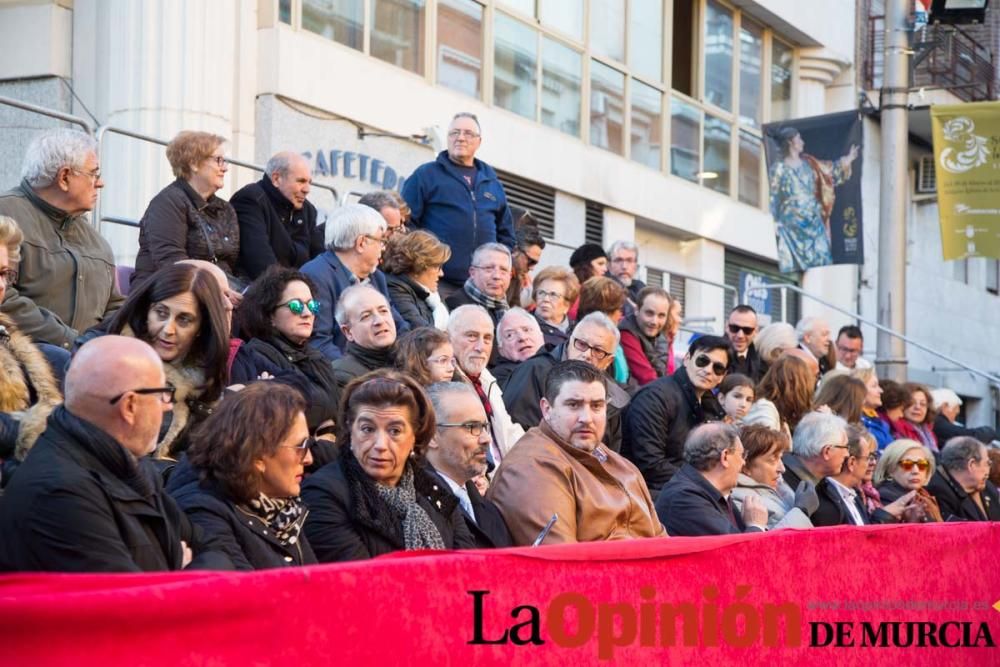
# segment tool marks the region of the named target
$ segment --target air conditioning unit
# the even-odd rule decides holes
[[[934,154],[921,156],[917,166],[917,176],[915,186],[915,193],[918,195],[936,195],[936,175]]]

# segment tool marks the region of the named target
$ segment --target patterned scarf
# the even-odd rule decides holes
[[[865,504],[869,514],[874,512],[877,509],[883,506],[879,493],[871,482],[865,482],[860,487]]]
[[[405,550],[430,549],[444,550],[445,546],[439,531],[424,509],[417,503],[412,466],[407,465],[404,474],[395,488],[391,488],[379,484],[375,484],[379,498],[384,501],[391,511],[402,524]]]
[[[473,283],[471,277],[464,283],[464,289],[467,295],[475,302],[492,312],[497,311],[501,314],[510,308],[505,297],[497,298],[490,297],[479,290]]]
[[[298,542],[301,530],[309,511],[298,497],[290,498],[270,498],[261,492],[256,499],[251,500],[248,506],[242,506],[249,513],[257,516],[273,531],[280,543],[284,546],[293,545]]]

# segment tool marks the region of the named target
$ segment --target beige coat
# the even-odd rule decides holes
[[[558,519],[544,540],[545,544],[625,539],[666,535],[665,530],[658,519],[648,490],[638,469],[623,457],[601,445],[599,450],[607,456],[605,461],[562,440],[543,422],[540,426],[530,429],[509,452],[497,469],[487,496],[498,507],[517,545],[531,545],[553,515],[558,513]]]

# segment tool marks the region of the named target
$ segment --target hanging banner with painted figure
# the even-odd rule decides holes
[[[763,125],[769,184],[770,207],[776,225],[779,270],[786,273],[835,264],[863,264],[861,187],[862,175],[862,123],[858,111],[839,113],[777,122]]]
[[[944,260],[978,257],[1000,258],[1000,102],[981,102],[952,105],[936,105],[931,107],[932,131],[943,256]]]

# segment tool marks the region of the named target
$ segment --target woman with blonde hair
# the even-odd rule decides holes
[[[22,460],[43,430],[49,413],[63,401],[59,384],[45,356],[29,337],[20,333],[12,321],[6,315],[0,314],[0,412],[10,416],[17,428],[4,429],[4,437],[0,437],[0,458]],[[16,265],[20,259],[20,247],[23,240],[23,233],[14,220],[6,216],[0,216],[0,302],[8,287],[17,283]]]
[[[403,319],[413,328],[431,326],[443,330],[447,328],[448,310],[438,293],[438,282],[443,273],[442,267],[451,256],[451,248],[431,233],[423,230],[417,230],[406,234],[396,235],[390,239],[382,257],[382,269],[386,276],[386,282],[390,300]]]
[[[240,234],[236,211],[228,202],[215,195],[223,187],[228,165],[223,146],[226,140],[221,136],[206,132],[182,131],[167,145],[166,154],[176,179],[151,200],[140,222],[139,249],[130,285],[137,286],[159,269],[184,259],[197,259],[209,261],[219,266],[229,278],[231,291],[225,295],[237,305],[239,292],[245,287],[245,281],[236,277],[235,271],[240,249]]]
[[[935,471],[936,464],[932,452],[925,446],[915,440],[901,439],[892,443],[882,452],[874,471],[873,482],[883,503],[890,503],[912,491],[917,492],[913,499],[923,507],[916,520],[926,522],[932,521],[941,522],[942,517],[936,500],[925,488]]]

